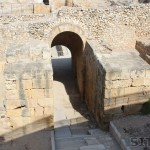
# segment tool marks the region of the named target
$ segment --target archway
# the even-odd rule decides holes
[[[45,5],[49,5],[49,0],[43,0],[43,2]]]
[[[56,35],[53,39],[51,43],[51,47],[58,46],[56,45],[61,45],[65,46],[70,50],[72,57],[72,66],[74,71],[74,75],[75,74],[78,86],[82,99],[84,95],[84,42],[80,36],[76,33],[71,31],[63,31],[65,32],[61,32]]]

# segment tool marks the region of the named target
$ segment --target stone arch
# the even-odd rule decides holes
[[[49,42],[51,47],[59,45],[63,45],[69,48],[71,52],[72,56],[72,63],[74,71],[76,76],[79,89],[80,92],[82,97],[83,97],[84,93],[84,52],[86,40],[86,37],[84,31],[79,27],[75,25],[69,24],[61,24],[53,29],[50,35],[51,35]]]
[[[45,5],[49,5],[49,0],[43,0],[43,2]]]

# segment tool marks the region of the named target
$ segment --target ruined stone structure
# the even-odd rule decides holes
[[[90,112],[92,112],[98,123],[104,127],[111,119],[139,112],[143,103],[147,102],[150,95],[150,44],[149,40],[150,36],[150,11],[150,4],[145,4],[130,6],[118,6],[107,8],[80,8],[64,7],[51,13],[51,9],[49,5],[37,5],[27,4],[28,8],[17,10],[17,15],[9,15],[9,13],[14,11],[1,12],[0,21],[0,81],[1,85],[0,96],[0,120],[3,124],[3,127],[11,130],[39,120],[42,118],[52,118],[53,114],[53,74],[51,62],[51,47],[59,45],[64,45],[70,49],[72,56],[72,63],[78,85],[82,98],[86,103]],[[38,6],[37,13],[43,10],[43,14],[36,14],[36,6]],[[51,126],[48,121],[44,127]]]

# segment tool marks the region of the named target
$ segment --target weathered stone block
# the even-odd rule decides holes
[[[19,92],[16,90],[7,90],[6,93],[6,99],[8,100],[12,100],[19,99]]]
[[[115,105],[116,101],[116,100],[112,98],[113,99],[104,99],[104,107],[107,106],[111,106]]]
[[[105,98],[114,98],[123,97],[124,95],[124,88],[117,88],[119,89],[115,89],[107,90],[106,88],[105,93]]]
[[[41,48],[37,48],[34,50],[30,51],[30,56],[33,61],[40,60],[42,59],[42,49]]]
[[[150,86],[146,87],[143,88],[144,95],[150,95]]]
[[[146,73],[145,74],[145,70],[132,70],[131,73],[131,78],[144,78]]]
[[[17,14],[21,14],[22,12],[21,11],[22,7],[21,6],[23,5],[17,4],[11,4],[12,6],[12,12],[10,13]]]
[[[127,87],[131,86],[132,80],[130,79],[126,80],[118,80],[110,81],[106,81],[105,84],[106,89],[120,88]]]
[[[19,98],[22,100],[26,100],[31,99],[32,95],[32,90],[25,90],[21,89],[20,91],[19,89]]]
[[[16,80],[9,80],[11,81],[6,80],[5,83],[7,91],[8,90],[16,90],[17,88]]]
[[[23,14],[33,14],[34,7],[33,4],[27,4],[25,2],[22,6],[22,10],[21,10]]]
[[[4,102],[4,100],[1,100],[0,103],[0,111],[5,111]]]
[[[44,94],[46,98],[53,98],[53,90],[51,89],[44,89]]]
[[[7,63],[12,63],[16,62],[16,57],[14,56],[7,56],[6,61],[7,59]]]
[[[31,123],[31,118],[29,117],[23,117],[19,116],[21,117],[18,116],[14,116],[10,118],[11,125],[13,126],[13,130],[14,129],[25,126],[26,125],[30,123]],[[18,130],[19,134],[18,132],[19,135],[24,135],[25,133],[25,131],[23,130]]]
[[[128,99],[130,100],[128,100],[128,104],[136,104],[143,103],[148,101],[149,97],[148,95],[132,95],[134,96],[130,96]]]
[[[5,80],[17,80],[18,79],[16,74],[10,73],[5,73]]]
[[[143,94],[143,92],[142,87],[127,87],[129,88],[125,88],[125,96],[129,96],[128,97],[130,96],[135,95]]]
[[[48,116],[53,115],[54,111],[53,107],[44,107],[44,115]]]
[[[53,107],[53,98],[40,98],[42,99],[37,99],[37,102],[39,106],[44,107]]]
[[[26,106],[26,104],[25,100],[6,100],[5,103],[6,110],[10,109],[14,109],[24,106]]]
[[[35,115],[35,111],[34,108],[32,108],[26,107],[22,109],[22,116],[25,117],[31,117]]]
[[[41,14],[46,13],[50,13],[50,9],[49,5],[45,6],[47,5],[38,4],[34,4],[34,12],[35,14],[39,14],[43,13]]]
[[[37,99],[36,98],[34,99],[33,100],[32,98],[27,100],[28,102],[28,107],[31,107],[29,108],[33,107],[37,107],[38,105]]]
[[[132,85],[133,86],[140,86],[145,85],[144,80],[144,78],[133,78]]]
[[[32,89],[32,80],[20,80],[22,81],[18,81],[17,84],[17,89],[20,90],[21,89],[28,90]]]
[[[22,109],[20,107],[19,109],[11,110],[7,110],[7,114],[6,112],[7,117],[11,117],[9,118],[14,117],[21,117],[22,115]]]
[[[50,71],[45,71],[44,75],[45,79],[48,79],[49,81],[49,79],[52,80],[53,80],[53,70],[48,70]]]
[[[43,116],[44,114],[44,108],[39,106],[37,107],[35,107],[35,116]]]
[[[11,12],[11,4],[9,3],[3,3],[1,6],[2,10],[2,14],[10,14]]]
[[[106,72],[106,74],[105,79],[109,81],[114,80],[120,79],[121,74],[120,76],[120,74],[122,73],[118,72]]]
[[[47,60],[51,59],[51,55],[50,50],[48,50],[44,49],[43,52],[43,59],[49,59]]]
[[[25,80],[29,80],[33,78],[32,73],[30,72],[25,72],[22,74],[22,78],[20,79]]]
[[[146,86],[150,86],[150,76],[149,78],[145,78],[144,81],[144,85]]]
[[[118,97],[120,98],[116,98],[116,107],[124,105],[128,103],[128,97]]]
[[[1,123],[0,121],[1,125],[1,127],[5,128],[3,129],[7,129],[11,128],[11,126],[10,119],[8,118],[2,118],[0,119]]]
[[[150,77],[150,69],[148,70],[146,70],[146,77]]]
[[[44,90],[42,89],[34,89],[30,90],[32,91],[32,97],[33,99],[44,98],[45,97]]]
[[[115,107],[107,106],[109,107],[104,107],[104,114],[108,115],[109,114],[119,114],[123,112],[121,108],[122,107]]]
[[[52,80],[46,79],[47,78],[43,79],[33,79],[33,89],[51,89],[52,87],[52,82],[53,84]]]

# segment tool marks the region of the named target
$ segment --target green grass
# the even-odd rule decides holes
[[[149,114],[150,114],[150,97],[147,103],[146,101],[145,105],[144,103],[142,109],[141,110],[142,114],[146,115]]]

